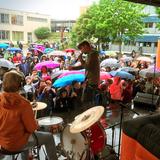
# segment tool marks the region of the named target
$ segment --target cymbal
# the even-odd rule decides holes
[[[77,116],[76,117],[74,121],[72,123],[70,127],[70,132],[73,133],[79,133],[85,130],[91,126],[100,119],[100,118],[104,112],[104,107],[102,106],[96,106],[94,107],[93,107],[87,110],[81,114]]]
[[[42,102],[31,102],[31,104],[33,108],[32,107],[33,111],[39,110],[42,110],[46,108],[47,106],[47,104]]]

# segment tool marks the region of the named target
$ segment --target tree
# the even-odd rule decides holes
[[[121,0],[100,0],[98,4],[94,4],[88,9],[86,13],[81,16],[80,17],[77,21],[75,27],[73,28],[72,35],[77,35],[76,39],[73,40],[76,41],[80,41],[84,39],[97,39],[97,44],[103,43],[106,42],[118,42],[120,47],[119,46],[120,53],[121,51],[121,43],[127,39],[129,40],[133,40],[139,35],[143,34],[144,27],[143,18],[144,17],[146,16],[142,11],[144,7],[143,5],[136,4],[128,2]]]
[[[37,28],[34,32],[37,38],[41,40],[44,39],[48,38],[50,36],[50,32],[51,33],[49,28],[47,27],[39,27],[41,28]]]
[[[158,16],[159,19],[160,17],[160,7],[156,7],[156,12]],[[157,23],[156,26],[160,31],[160,23]]]

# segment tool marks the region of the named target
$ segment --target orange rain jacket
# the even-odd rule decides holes
[[[30,104],[30,102],[17,93],[13,93],[3,92],[0,95],[0,146],[9,151],[17,151],[23,148],[27,142],[29,137],[38,127],[38,125],[34,117],[34,113],[33,112],[32,107]]]

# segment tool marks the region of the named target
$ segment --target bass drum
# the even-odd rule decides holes
[[[87,154],[88,144],[87,142],[81,133],[75,133],[77,134],[70,133],[70,127],[68,124],[64,129],[62,133],[61,139],[62,147],[64,150],[66,154],[68,160],[86,160],[87,158]]]

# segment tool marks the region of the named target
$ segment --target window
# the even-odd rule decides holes
[[[24,33],[19,31],[13,31],[12,34],[12,40],[15,41],[23,41],[24,39]]]
[[[154,47],[157,47],[158,45],[158,43],[156,41],[154,44]]]
[[[153,28],[153,23],[151,22],[147,22],[149,23],[145,23],[145,28]]]
[[[0,23],[7,23],[5,24],[9,23],[9,14],[5,14],[1,13],[0,16]]]
[[[0,40],[9,40],[10,38],[10,33],[9,35],[10,32],[9,31],[1,30],[0,31]]]
[[[46,22],[49,21],[45,18],[32,17],[28,16],[27,19],[28,21],[41,22]]]
[[[151,42],[144,42],[143,46],[146,47],[151,47]]]
[[[124,45],[129,45],[136,46],[136,42],[134,41],[126,41],[125,40]]]
[[[11,18],[11,23],[15,25],[23,25],[23,16],[17,15],[12,15]]]

